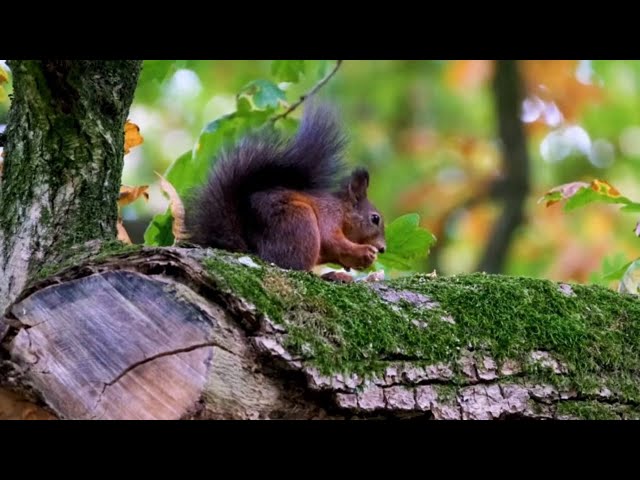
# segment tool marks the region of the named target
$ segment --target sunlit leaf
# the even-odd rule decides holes
[[[271,73],[275,76],[278,81],[297,83],[300,79],[301,75],[305,73],[305,64],[304,60],[274,60],[271,65]]]
[[[124,130],[125,134],[124,153],[126,154],[130,152],[130,149],[143,143],[143,138],[140,134],[140,130],[137,125],[127,120]]]

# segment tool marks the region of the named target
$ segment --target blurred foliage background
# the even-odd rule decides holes
[[[422,225],[437,236],[437,246],[418,269],[446,274],[475,271],[492,238],[492,229],[505,203],[487,193],[504,169],[496,104],[502,92],[492,86],[497,62],[472,60],[442,61],[344,61],[335,76],[321,89],[318,96],[338,106],[351,140],[348,152],[349,163],[368,166],[371,173],[370,197],[389,220],[408,212],[419,212]],[[522,220],[511,238],[502,272],[565,281],[608,283],[600,278],[603,272],[640,256],[640,241],[632,232],[638,218],[609,205],[594,205],[566,214],[559,203],[548,207],[537,201],[553,186],[571,181],[605,179],[630,198],[640,200],[640,61],[517,61],[524,93],[519,109],[529,157],[529,186]],[[246,84],[259,78],[275,81],[270,61],[180,61],[146,60],[129,117],[139,128],[145,142],[125,156],[124,185],[150,185],[150,201],[138,201],[123,209],[124,222],[133,240],[139,242],[152,215],[166,211],[168,201],[159,190],[155,171],[163,173],[177,157],[192,149],[205,125],[236,108],[236,95]],[[291,104],[334,66],[334,61],[305,61],[305,75],[294,85],[279,84]],[[5,128],[10,99],[11,79],[0,90],[0,132]],[[291,117],[300,116],[301,107]]]

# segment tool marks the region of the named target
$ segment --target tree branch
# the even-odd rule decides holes
[[[490,273],[502,272],[508,251],[514,232],[521,223],[523,219],[524,204],[529,190],[529,160],[527,150],[525,134],[520,116],[520,106],[523,98],[522,83],[516,60],[503,60],[498,61],[493,85],[499,132],[503,150],[504,181],[498,195],[503,200],[504,208],[501,215],[495,223],[490,239],[483,256],[478,266],[478,270]]]
[[[286,111],[271,118],[271,122],[275,123],[278,119],[284,118],[292,112],[297,108],[309,97],[313,95],[329,81],[335,74],[339,68],[342,63],[342,60],[337,60],[334,68],[309,91],[301,96],[298,101],[292,104]]]
[[[92,242],[58,263],[47,266],[51,274],[30,285],[0,321],[0,419],[48,415],[65,419],[259,419],[365,418],[464,419],[547,418],[638,418],[640,414],[640,388],[623,383],[634,371],[640,333],[633,327],[614,337],[606,333],[620,326],[620,318],[640,318],[640,299],[596,286],[574,286],[541,280],[477,274],[442,277],[411,276],[396,280],[342,286],[316,277],[273,267],[257,258],[210,249],[186,248],[116,248],[113,243]],[[547,330],[568,321],[592,335],[573,335],[575,329],[555,332],[559,337],[550,339]],[[3,394],[3,387],[45,409],[34,413],[34,406]],[[585,351],[592,352],[592,362],[575,362]],[[610,349],[631,353],[611,359]],[[411,330],[387,328],[407,323]],[[367,342],[362,343],[362,328],[367,329]],[[458,344],[462,347],[451,352],[448,346]],[[429,343],[430,349],[415,348]],[[500,331],[500,342],[492,342]]]

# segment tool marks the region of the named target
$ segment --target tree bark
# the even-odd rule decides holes
[[[43,265],[74,244],[94,239],[114,239],[117,214],[117,201],[123,165],[124,127],[141,68],[142,61],[13,61],[8,62],[13,74],[14,91],[6,133],[5,159],[0,190],[0,313],[24,287],[31,276]]]
[[[406,279],[343,286],[326,282],[310,274],[280,270],[251,257],[201,249],[149,248],[114,254],[99,248],[92,251],[89,259],[68,258],[55,274],[26,289],[0,325],[0,388],[9,389],[13,404],[0,393],[0,417],[10,418],[135,419],[413,418],[417,419],[592,418],[640,418],[637,366],[640,299],[601,288],[479,274],[447,278],[420,275]]]

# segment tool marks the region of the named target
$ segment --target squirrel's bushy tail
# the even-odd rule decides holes
[[[274,133],[248,136],[230,151],[221,154],[214,166],[206,183],[187,203],[186,216],[186,226],[191,236],[190,240],[196,244],[234,251],[249,251],[245,238],[245,222],[250,222],[249,201],[253,193],[278,188],[306,191],[325,191],[333,189],[343,171],[342,152],[346,142],[333,109],[326,105],[311,105],[306,108],[298,131],[293,138],[286,140]]]

